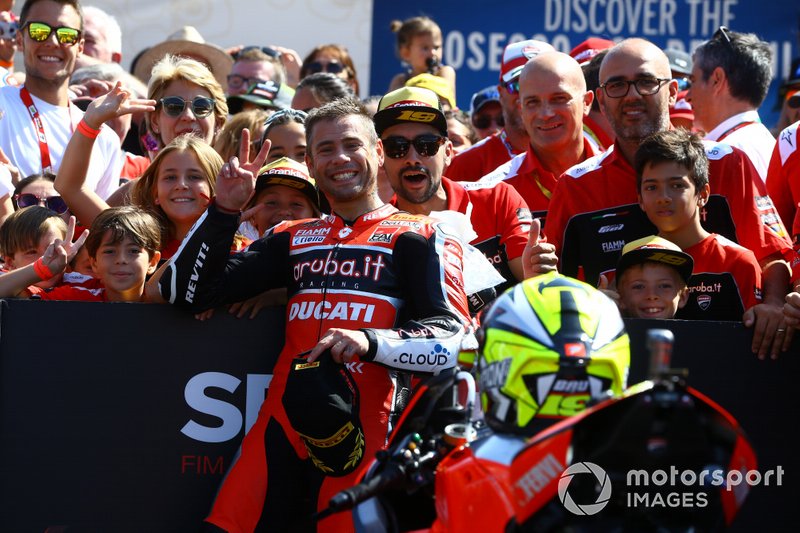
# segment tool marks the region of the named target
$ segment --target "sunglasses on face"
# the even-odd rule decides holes
[[[480,129],[485,129],[490,127],[493,123],[501,128],[504,127],[504,118],[501,113],[495,116],[491,115],[477,115],[473,117],[473,124],[475,128]]]
[[[800,108],[800,94],[798,94],[791,97],[787,100],[787,106],[794,109]]]
[[[504,84],[504,86],[507,92],[512,95],[520,93],[519,92],[519,78]]]
[[[47,198],[40,197],[31,193],[15,194],[14,199],[19,209],[20,209],[32,206],[43,206],[59,214],[65,213],[69,208],[61,196],[54,196]]]
[[[383,145],[387,156],[393,159],[397,159],[406,156],[412,144],[419,155],[425,157],[431,157],[437,154],[441,145],[445,143],[446,138],[441,136],[430,134],[416,136],[413,140],[398,136],[393,136],[383,139]]]
[[[678,83],[678,91],[681,92],[690,88],[691,88],[691,81],[688,77],[685,77],[681,78],[677,78],[676,80]]]
[[[55,28],[43,22],[29,22],[26,26],[27,32],[30,38],[37,42],[45,42],[54,30],[58,43],[64,45],[75,45],[80,39],[81,35],[81,31],[77,29],[63,26]]]
[[[333,74],[338,74],[342,72],[345,68],[344,64],[337,62],[333,62],[323,63],[319,61],[315,61],[308,64],[307,67],[308,72],[312,74],[322,72],[327,72]]]
[[[229,74],[227,77],[227,83],[229,88],[238,89],[242,87],[250,87],[255,84],[260,83],[265,83],[268,81],[263,79],[255,77],[247,78],[237,74]]]
[[[173,117],[179,117],[184,111],[188,103],[191,107],[193,114],[198,118],[203,118],[209,115],[214,111],[215,101],[207,97],[195,97],[190,103],[179,96],[170,96],[161,99],[159,102],[168,116]]]

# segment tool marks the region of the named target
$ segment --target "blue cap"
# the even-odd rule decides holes
[[[476,113],[485,105],[491,102],[500,102],[499,94],[497,86],[493,85],[480,90],[472,95],[470,107],[470,115],[474,115]]]

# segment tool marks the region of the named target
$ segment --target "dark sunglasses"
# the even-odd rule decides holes
[[[413,140],[398,136],[392,136],[382,140],[386,155],[394,160],[406,156],[412,144],[419,155],[425,157],[431,157],[437,154],[441,145],[445,144],[446,138],[441,136],[430,134],[416,136]]]
[[[77,29],[63,26],[55,28],[43,22],[28,22],[26,26],[29,37],[36,42],[44,42],[50,37],[51,33],[55,30],[57,42],[63,45],[74,45],[81,39],[81,31]]]
[[[506,90],[509,94],[515,94],[519,93],[519,78],[516,79],[504,84],[504,86]]]
[[[502,114],[499,114],[495,116],[489,115],[478,115],[474,116],[472,121],[475,128],[480,129],[485,129],[490,127],[492,123],[496,124],[500,128],[504,127],[504,118]]]
[[[47,198],[43,198],[31,193],[15,194],[14,199],[18,208],[20,209],[28,207],[41,205],[53,211],[58,214],[63,214],[68,210],[68,206],[61,196],[54,196]]]
[[[307,64],[306,67],[307,71],[312,74],[322,72],[327,72],[333,74],[338,74],[345,70],[345,66],[341,63],[337,62],[333,62],[323,63],[319,61],[315,61]]]
[[[255,84],[260,83],[264,83],[268,81],[266,80],[255,77],[246,78],[246,77],[236,74],[229,74],[227,77],[227,84],[229,88],[237,89],[244,86],[248,88]]]
[[[800,94],[796,94],[788,99],[786,103],[788,107],[795,109],[800,108]]]
[[[280,58],[280,53],[275,49],[271,47],[263,47],[253,45],[255,46],[248,46],[243,48],[231,56],[237,61],[244,53],[249,52],[253,50],[258,50],[270,57],[275,58]]]
[[[184,111],[188,102],[179,96],[170,96],[161,99],[159,102],[168,116],[173,117],[179,117]],[[190,104],[193,114],[198,118],[203,118],[211,114],[214,110],[215,100],[211,98],[198,96],[193,99]]]

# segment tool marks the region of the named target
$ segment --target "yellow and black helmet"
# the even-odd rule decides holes
[[[484,315],[479,335],[480,349],[478,366],[481,395],[487,423],[497,431],[531,435],[555,421],[579,413],[592,401],[619,394],[625,389],[630,362],[629,339],[616,304],[598,290],[580,281],[553,272],[522,281],[499,296]]]

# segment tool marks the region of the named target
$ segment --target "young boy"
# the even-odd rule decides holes
[[[675,244],[694,259],[694,270],[689,283],[689,300],[675,317],[682,319],[723,320],[741,321],[746,310],[761,302],[761,268],[752,252],[717,234],[709,234],[701,225],[705,206],[709,199],[708,161],[703,143],[698,136],[681,129],[657,132],[644,140],[638,149],[635,158],[635,166],[640,205],[650,220],[658,229],[658,235]]]
[[[678,310],[686,305],[689,294],[687,285],[692,275],[693,265],[692,257],[682,251],[673,243],[657,236],[649,236],[630,242],[624,246],[616,271],[616,283],[619,296],[618,304],[623,315],[627,317],[635,318],[672,319]]]
[[[50,244],[57,239],[64,240],[68,230],[67,225],[59,215],[47,208],[39,206],[31,206],[14,212],[0,227],[0,252],[3,258],[3,271],[11,272],[31,265],[44,254]],[[58,276],[44,281],[35,276],[30,283],[21,287],[18,291],[13,294],[3,290],[0,297],[22,296],[28,297],[54,285],[60,282],[62,278]]]
[[[127,301],[143,301],[146,276],[154,272],[160,257],[160,229],[157,221],[152,215],[134,206],[124,206],[107,209],[97,216],[91,225],[90,232],[85,244],[94,272],[103,284],[103,288],[92,289],[71,285],[60,285],[35,296],[44,300]],[[67,267],[68,251],[65,241],[57,239],[47,248],[42,257],[32,264],[0,278],[0,296],[9,296],[17,293],[31,283],[59,276]]]

